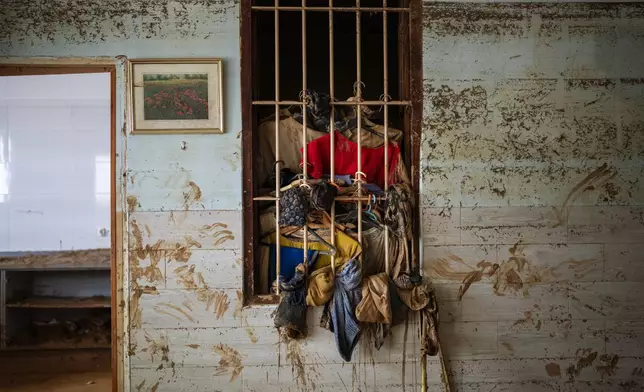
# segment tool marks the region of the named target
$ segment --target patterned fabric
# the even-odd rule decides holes
[[[279,222],[280,226],[304,226],[306,223],[306,219],[308,211],[308,204],[306,196],[304,192],[298,188],[292,188],[281,194],[280,205],[280,218]]]

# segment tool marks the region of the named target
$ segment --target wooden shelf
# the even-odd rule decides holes
[[[111,307],[110,297],[69,298],[67,297],[33,297],[13,302],[9,302],[5,305],[9,308],[47,308],[51,309],[60,308],[74,309],[93,308],[107,308]]]
[[[80,342],[48,342],[40,344],[28,345],[8,345],[4,351],[26,351],[49,350],[83,349],[108,349],[112,346],[108,343],[86,342],[82,341]]]
[[[38,252],[28,253],[24,252],[0,254],[0,270],[90,270],[94,269],[103,270],[109,270],[111,257],[110,253],[110,249],[93,249],[91,250],[57,251],[51,252]]]

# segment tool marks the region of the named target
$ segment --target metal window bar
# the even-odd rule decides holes
[[[279,122],[281,105],[297,105],[302,107],[303,185],[308,182],[307,137],[307,62],[306,11],[326,11],[329,15],[329,89],[331,102],[330,123],[333,128],[336,106],[355,106],[358,132],[362,132],[362,106],[381,106],[384,113],[384,190],[389,191],[389,141],[388,132],[389,106],[411,106],[411,101],[405,100],[394,101],[390,99],[388,85],[388,12],[407,12],[411,20],[410,8],[388,8],[387,0],[383,0],[383,7],[361,7],[360,0],[356,0],[356,7],[334,7],[333,0],[329,0],[329,7],[307,7],[306,0],[302,0],[301,7],[283,7],[279,5],[279,0],[275,0],[274,6],[252,6],[252,10],[274,12],[275,30],[274,34],[275,46],[275,101],[257,100],[252,102],[253,106],[275,106],[275,152],[276,162],[275,197],[267,196],[254,197],[254,201],[275,201],[276,211],[276,278],[279,279],[281,263],[280,256],[280,228],[279,224],[280,212],[279,203],[281,195],[280,186],[281,180],[279,146]],[[302,67],[302,93],[299,101],[280,100],[279,49],[279,11],[301,11]],[[366,101],[362,99],[361,60],[361,12],[382,12],[383,18],[383,93],[379,101]],[[356,66],[355,101],[336,101],[334,85],[335,80],[334,67],[334,12],[355,12],[356,20]],[[362,154],[362,141],[359,133],[357,144],[357,171],[356,176],[358,188],[357,196],[340,196],[335,199],[331,208],[331,244],[334,249],[336,241],[335,230],[335,202],[356,202],[358,211],[358,220],[357,224],[359,244],[363,246],[362,225],[362,203],[375,199],[363,193]],[[389,255],[389,228],[385,227],[385,273],[390,274]],[[304,266],[308,267],[308,226],[305,224],[303,238]],[[330,155],[335,157],[335,145],[334,128],[330,130]],[[330,167],[331,182],[335,179],[335,161],[331,158]],[[331,255],[332,272],[335,277],[335,251]],[[385,197],[377,197],[376,200],[385,200]],[[280,291],[278,283],[276,290],[278,295]],[[362,252],[359,260],[363,262]]]

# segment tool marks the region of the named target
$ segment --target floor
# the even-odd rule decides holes
[[[110,372],[88,372],[86,373],[72,373],[56,375],[24,375],[3,376],[0,380],[0,391],[23,392],[110,392],[112,378]]]

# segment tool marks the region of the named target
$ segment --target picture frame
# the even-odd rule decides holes
[[[183,134],[187,133],[210,134],[223,134],[223,97],[222,60],[217,58],[207,58],[181,59],[134,59],[129,61],[129,109],[132,134]]]

